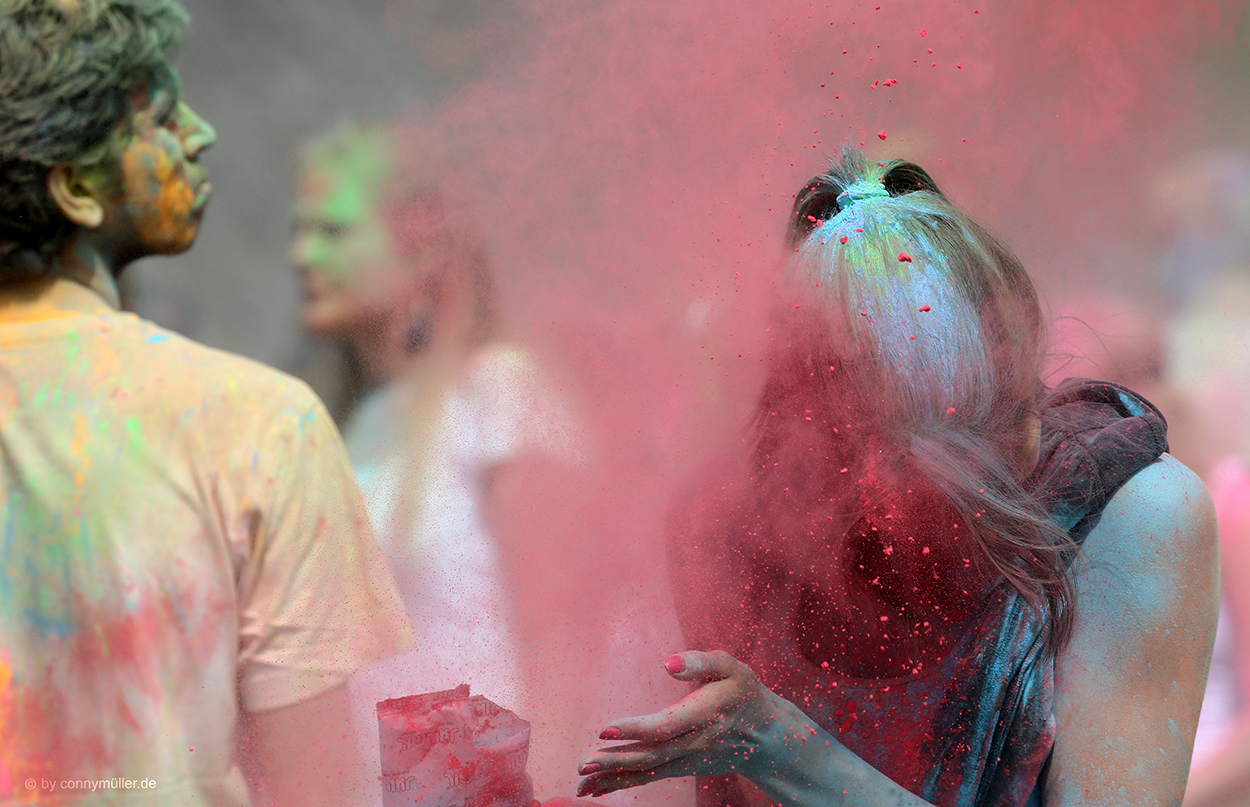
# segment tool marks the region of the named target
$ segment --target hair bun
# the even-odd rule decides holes
[[[856,202],[873,198],[887,198],[891,195],[881,179],[867,179],[853,183],[843,190],[836,198],[839,209],[844,210]]]

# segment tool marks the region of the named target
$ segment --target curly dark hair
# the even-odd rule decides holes
[[[0,0],[0,283],[46,274],[51,257],[64,245],[75,230],[46,191],[50,169],[59,164],[74,163],[84,167],[108,164],[112,133],[127,125],[128,92],[140,83],[177,81],[166,56],[178,43],[189,18],[186,11],[174,0]]]

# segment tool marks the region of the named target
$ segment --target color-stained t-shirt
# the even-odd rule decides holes
[[[59,279],[34,299],[0,298],[0,804],[244,805],[248,799],[235,759],[235,728],[240,709],[257,712],[295,704],[343,683],[353,671],[408,648],[412,636],[367,519],[338,434],[319,401],[303,383],[249,360],[208,348],[123,312],[85,286]]]

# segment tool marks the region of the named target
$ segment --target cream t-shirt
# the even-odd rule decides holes
[[[337,431],[318,399],[303,383],[255,362],[202,346],[114,308],[86,286],[59,279],[35,299],[0,299],[0,804],[244,805],[248,799],[234,758],[238,710],[262,711],[294,704],[342,683],[356,670],[410,647],[412,634],[368,521]]]

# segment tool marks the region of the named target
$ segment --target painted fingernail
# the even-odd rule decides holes
[[[620,739],[621,735],[620,729],[615,727],[608,727],[603,730],[600,735],[600,739],[607,740],[615,740]]]
[[[686,667],[684,658],[680,655],[674,655],[665,659],[663,663],[667,671],[671,674],[676,674],[682,672]]]

